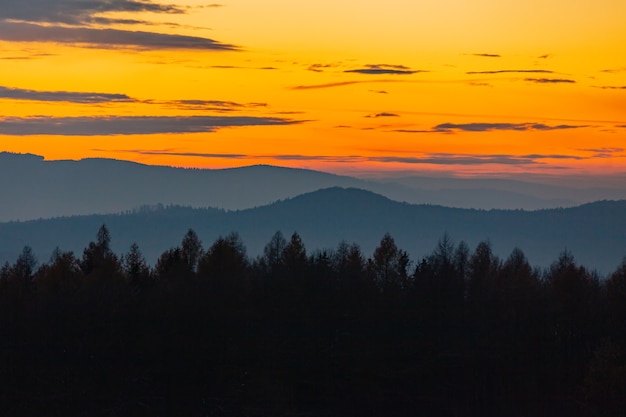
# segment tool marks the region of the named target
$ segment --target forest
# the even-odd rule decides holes
[[[297,232],[286,238],[280,231],[271,236],[261,256],[250,258],[240,237],[235,232],[204,246],[192,228],[151,267],[135,243],[121,256],[111,250],[111,232],[103,225],[81,255],[56,249],[48,261],[40,263],[30,247],[0,269],[0,409],[3,416],[291,416],[580,416],[622,416],[626,406],[626,258],[612,273],[602,277],[577,263],[571,253],[564,250],[548,268],[532,268],[522,250],[515,248],[505,260],[495,256],[488,241],[472,247],[444,235],[422,259],[413,259],[386,233],[371,255],[363,253],[358,244],[341,242],[334,249],[308,251]]]

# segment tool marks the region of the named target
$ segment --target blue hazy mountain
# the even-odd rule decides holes
[[[264,246],[278,229],[288,237],[294,230],[300,234],[308,250],[336,247],[341,240],[360,244],[365,254],[370,255],[384,234],[388,232],[395,238],[398,245],[409,252],[414,261],[433,251],[440,238],[446,233],[456,242],[465,241],[472,249],[480,241],[489,240],[496,254],[504,258],[516,247],[522,248],[533,265],[548,266],[564,250],[569,250],[579,263],[604,273],[614,270],[626,254],[626,201],[602,201],[569,208],[539,210],[535,211],[458,209],[432,205],[416,205],[397,202],[368,191],[334,187],[316,191],[260,207],[236,211],[182,207],[153,207],[124,214],[79,216],[22,222],[0,223],[0,260],[13,262],[24,245],[31,245],[41,261],[46,261],[56,246],[64,250],[72,250],[79,256],[90,241],[94,240],[97,229],[104,223],[111,230],[113,249],[118,253],[127,252],[132,242],[137,242],[150,263],[154,264],[162,252],[179,244],[188,228],[194,229],[208,248],[218,236],[235,231],[239,233],[252,257],[261,254]]]
[[[172,204],[195,207],[217,207],[227,209],[247,209],[327,187],[354,187],[372,191],[398,201],[420,204],[433,204],[466,208],[534,209],[572,206],[600,199],[626,199],[626,187],[617,185],[600,187],[590,184],[586,187],[500,179],[470,179],[407,177],[367,180],[309,170],[262,166],[215,170],[187,169],[147,165],[131,162],[108,159],[87,159],[76,161],[45,161],[41,156],[5,153],[0,154],[0,221],[23,220],[73,215],[114,213],[137,208],[143,205]]]

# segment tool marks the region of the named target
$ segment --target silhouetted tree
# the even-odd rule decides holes
[[[269,271],[275,272],[281,269],[284,264],[283,256],[285,248],[287,243],[281,231],[277,231],[272,237],[268,244],[264,247],[264,251],[263,264],[267,267]]]
[[[387,232],[383,237],[374,252],[370,264],[375,280],[383,291],[393,291],[404,288],[407,284],[408,276],[409,257],[407,253],[397,247],[393,238]]]
[[[617,270],[610,275],[605,284],[608,315],[607,324],[609,328],[611,339],[626,347],[626,256]]]
[[[71,293],[79,289],[83,275],[80,268],[80,264],[72,252],[63,252],[57,247],[53,252],[48,263],[43,265],[36,273],[35,280],[37,287],[45,293]]]
[[[199,238],[195,231],[190,228],[183,238],[181,245],[181,255],[183,260],[191,274],[195,273],[197,269],[197,265],[199,260],[202,255],[203,251],[202,243]]]
[[[156,278],[162,281],[177,281],[189,277],[189,265],[183,257],[181,248],[177,247],[164,251],[156,262],[154,273],[155,271]]]
[[[11,270],[11,272],[14,278],[21,281],[28,281],[32,278],[37,262],[36,258],[30,246],[25,246],[16,261]]]
[[[80,266],[85,276],[94,275],[99,278],[106,277],[112,278],[121,275],[121,266],[117,257],[112,251],[110,247],[111,236],[108,228],[103,224],[98,230],[96,238],[96,242],[90,242],[87,248],[83,251],[83,255]]]
[[[212,290],[216,290],[222,293],[227,290],[232,296],[234,291],[243,291],[245,286],[245,281],[248,269],[248,263],[245,246],[237,233],[232,233],[225,237],[220,236],[200,259],[198,267],[198,275],[200,279],[208,281]]]
[[[150,270],[144,257],[139,248],[138,243],[133,243],[130,248],[128,253],[122,256],[122,264],[125,275],[131,285],[145,284],[150,279]]]
[[[289,242],[284,246],[281,258],[286,269],[291,276],[297,277],[303,273],[307,263],[307,256],[305,247],[298,233],[294,232],[291,237]]]

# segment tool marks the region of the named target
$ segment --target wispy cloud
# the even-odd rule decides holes
[[[474,53],[469,55],[477,57],[494,58],[501,58],[501,55],[499,54],[487,53]]]
[[[421,164],[440,165],[490,165],[494,164],[505,165],[530,165],[543,164],[542,160],[583,160],[588,158],[575,155],[553,154],[528,154],[524,155],[504,154],[465,154],[443,153],[426,153],[413,156],[384,155],[378,156],[344,155],[315,155],[293,154],[264,154],[206,153],[182,152],[170,150],[115,150],[115,152],[123,152],[147,155],[175,156],[216,159],[258,160],[293,161],[342,163],[352,164],[368,162],[389,163],[397,163],[417,165]],[[114,152],[112,151],[105,151],[99,150],[103,152]]]
[[[378,79],[376,80],[356,80],[344,81],[328,83],[307,85],[301,85],[297,86],[289,87],[290,90],[304,90],[321,89],[339,87],[357,84],[390,83],[407,82],[406,80],[386,79]],[[382,92],[382,94],[387,94],[387,92]]]
[[[423,70],[414,70],[410,68],[403,65],[375,64],[369,64],[361,68],[354,69],[350,70],[345,70],[344,73],[354,73],[372,75],[408,75],[423,72],[428,72]]]
[[[465,74],[472,75],[488,75],[508,73],[533,73],[550,74],[554,74],[555,72],[550,70],[534,69],[507,69],[503,70],[499,70],[477,71],[470,71]]]
[[[524,81],[543,84],[560,83],[576,83],[576,81],[575,80],[567,79],[562,79],[540,78],[525,78]]]
[[[30,23],[0,21],[0,40],[18,42],[51,42],[75,45],[85,45],[102,48],[117,48],[121,47],[141,49],[177,49],[200,50],[238,50],[236,46],[219,42],[208,38],[151,32],[110,29],[97,29],[82,27],[47,26]]]
[[[318,63],[310,65],[307,69],[307,70],[315,72],[323,72],[328,69],[337,67],[339,65],[337,64],[321,64]]]
[[[602,148],[586,148],[578,149],[579,151],[588,152],[592,153],[594,158],[611,158],[616,156],[616,154],[621,154],[626,150],[623,148],[618,148],[604,147]]]
[[[619,68],[607,69],[601,70],[601,72],[608,73],[617,73],[626,72],[626,67],[623,67]]]
[[[536,130],[543,131],[585,128],[590,126],[572,125],[547,125],[540,123],[469,123],[463,124],[445,123],[437,125],[432,129],[436,131],[447,132],[459,131],[474,132],[503,131],[529,131]]]
[[[183,110],[200,110],[207,111],[226,112],[239,111],[254,108],[263,108],[267,107],[267,103],[241,103],[229,101],[211,100],[173,100],[169,101],[148,101],[146,103],[163,105]]]
[[[88,104],[115,102],[131,102],[135,100],[124,94],[85,92],[53,91],[42,91],[5,87],[0,85],[0,99],[10,99],[55,102],[68,102]]]
[[[95,15],[112,12],[126,12],[135,13],[146,12],[166,14],[183,14],[187,12],[187,7],[174,4],[163,4],[148,0],[83,0],[79,1],[73,0],[25,0],[21,1],[7,0],[2,0],[2,18],[25,21],[38,22],[72,24],[80,24],[87,23]]]
[[[594,88],[604,89],[619,90],[626,90],[626,86],[594,86]]]
[[[290,87],[290,89],[295,90],[301,90],[320,89],[338,87],[350,85],[363,83],[363,81],[343,81],[341,82],[337,82],[320,84],[308,85],[302,85],[298,86]]]
[[[125,103],[134,103],[151,105],[155,105],[183,110],[192,110],[226,112],[241,111],[249,109],[262,108],[266,108],[268,103],[260,103],[256,102],[242,103],[230,101],[218,100],[203,100],[193,99],[171,100],[142,100],[131,97],[125,94],[96,92],[54,91],[45,91],[15,88],[0,86],[0,99],[25,100],[47,102],[66,102],[84,104]]]
[[[296,120],[272,117],[229,116],[175,116],[171,117],[163,116],[121,116],[91,117],[10,117],[0,118],[0,135],[26,136],[31,135],[101,136],[112,135],[135,135],[152,134],[213,132],[221,128],[249,126],[288,125],[305,122]]]
[[[367,118],[376,118],[395,117],[400,117],[400,115],[394,113],[384,112],[380,112],[382,113],[378,113],[365,116]]]
[[[502,131],[545,131],[584,128],[591,127],[587,125],[548,125],[541,123],[467,123],[463,124],[449,123],[445,123],[434,126],[432,129],[399,129],[393,130],[393,132],[404,133],[452,133],[460,131],[467,132],[479,132]]]
[[[223,65],[213,65],[209,66],[204,66],[200,68],[219,69],[243,69],[250,70],[248,69],[259,70],[278,70],[278,68],[269,66],[263,67],[253,67],[243,66]]]

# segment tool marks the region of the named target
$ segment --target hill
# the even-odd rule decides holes
[[[132,162],[109,159],[85,159],[77,161],[47,161],[41,156],[0,152],[0,178],[7,179],[0,182],[0,221],[25,220],[63,216],[115,213],[135,209],[144,205],[171,204],[194,207],[217,207],[230,210],[240,210],[266,205],[275,201],[330,187],[353,187],[368,190],[395,200],[418,204],[435,204],[453,207],[487,209],[534,209],[573,206],[594,200],[626,198],[626,188],[613,185],[601,188],[596,186],[576,187],[533,182],[515,181],[507,179],[468,179],[413,177],[395,177],[384,179],[362,179],[310,170],[261,165],[238,168],[213,170],[189,169],[146,165]]]
[[[207,247],[219,236],[235,231],[240,234],[251,256],[259,255],[272,235],[279,229],[287,236],[297,230],[309,251],[319,248],[334,248],[342,240],[359,243],[367,255],[371,254],[383,235],[389,231],[399,246],[408,251],[414,261],[431,252],[445,232],[456,242],[463,240],[472,247],[482,240],[490,240],[496,254],[505,257],[516,247],[522,248],[533,265],[548,266],[564,249],[571,251],[579,263],[604,273],[614,270],[626,252],[626,201],[602,201],[571,208],[532,211],[459,209],[430,205],[415,205],[397,202],[365,190],[334,187],[305,194],[264,206],[245,210],[231,211],[174,206],[140,210],[124,214],[79,216],[22,222],[0,223],[0,261],[13,261],[24,245],[31,245],[41,260],[45,261],[56,246],[81,254],[84,247],[93,239],[99,226],[105,223],[111,231],[113,248],[118,253],[126,251],[135,240],[152,264],[164,250],[180,243],[181,238],[189,228],[194,229]]]

